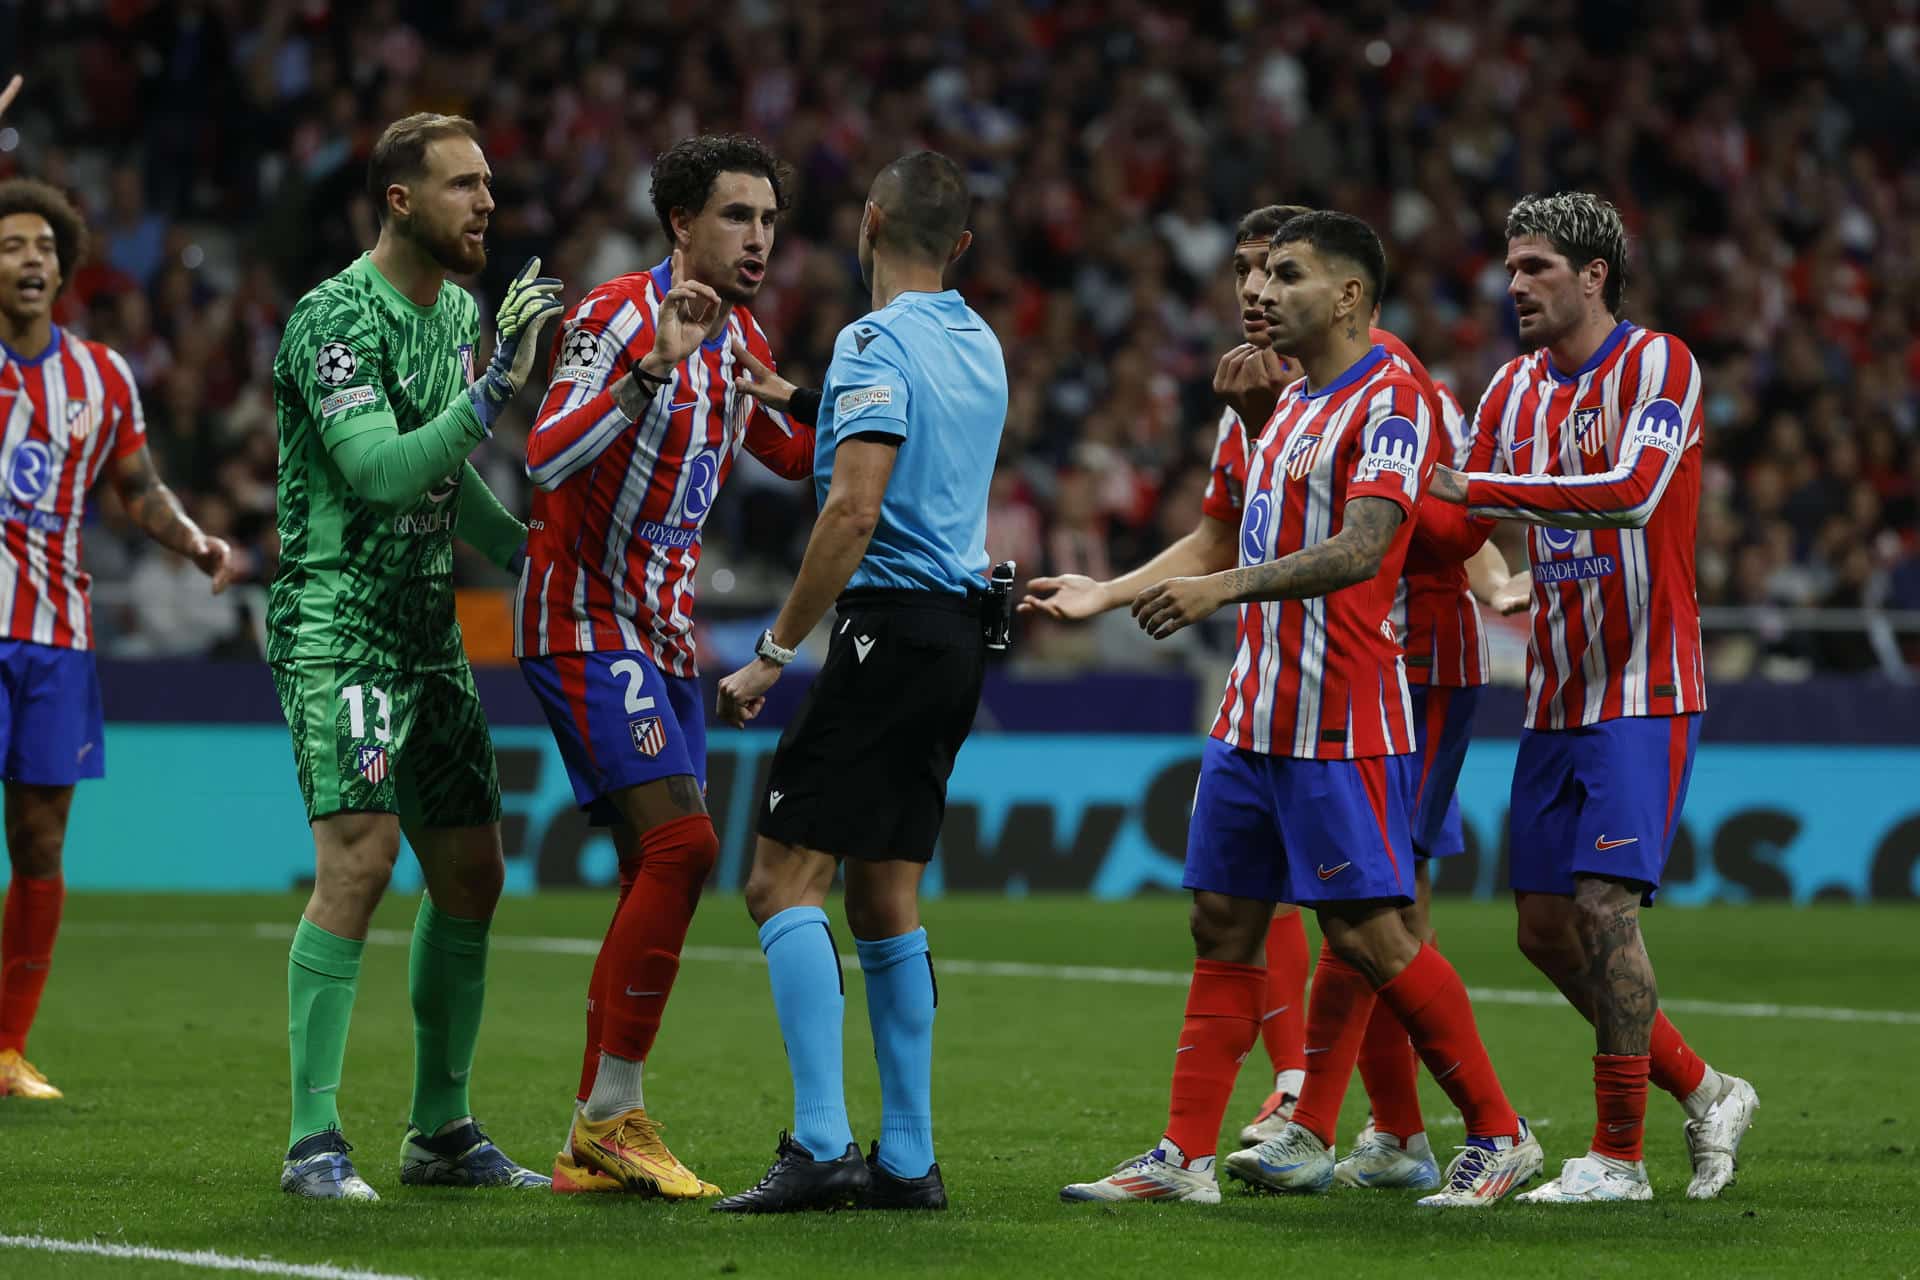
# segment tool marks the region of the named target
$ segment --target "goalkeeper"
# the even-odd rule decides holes
[[[378,1199],[350,1162],[337,1108],[348,1030],[370,918],[388,883],[404,830],[427,883],[413,931],[409,977],[416,1041],[414,1090],[398,1175],[405,1184],[545,1188],[550,1180],[509,1160],[472,1119],[467,1088],[482,1011],[489,924],[504,879],[494,752],[456,624],[451,569],[455,535],[504,568],[517,568],[526,533],[465,460],[527,378],[544,324],[560,312],[559,281],[539,278],[536,258],[514,279],[499,310],[493,359],[476,380],[471,372],[479,318],[471,295],[445,278],[484,267],[491,175],[470,121],[419,113],[388,126],[370,156],[369,189],[382,219],[376,248],[304,296],[291,315],[273,368],[279,434],[278,523],[282,559],[269,596],[268,657],[287,723],[315,845],[314,889],[294,935],[288,967],[292,1113],[282,1190],[314,1198]]]

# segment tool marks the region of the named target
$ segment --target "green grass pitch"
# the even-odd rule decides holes
[[[276,1189],[286,1115],[285,954],[296,898],[73,896],[31,1055],[69,1095],[63,1104],[0,1099],[0,1234],[147,1246],[419,1276],[1176,1275],[1374,1269],[1393,1275],[1499,1271],[1524,1276],[1900,1275],[1920,1272],[1920,1117],[1913,1080],[1920,1047],[1911,908],[1725,908],[1651,912],[1648,938],[1678,1023],[1709,1061],[1753,1079],[1763,1101],[1736,1183],[1717,1203],[1688,1203],[1679,1108],[1656,1090],[1649,1102],[1648,1162],[1658,1198],[1651,1204],[1573,1210],[1505,1204],[1481,1213],[1433,1214],[1400,1194],[1345,1191],[1309,1200],[1250,1196],[1230,1183],[1223,1206],[1067,1206],[1055,1198],[1060,1184],[1099,1175],[1158,1136],[1190,953],[1180,899],[948,898],[926,908],[943,997],[936,1032],[936,1143],[955,1207],[948,1215],[834,1215],[740,1220],[637,1198],[402,1190],[395,1171],[412,1070],[404,947],[381,942],[368,950],[340,1102],[361,1169],[386,1199],[373,1207],[291,1201]],[[783,1054],[751,928],[736,897],[705,902],[647,1078],[648,1101],[683,1159],[731,1192],[758,1179],[790,1114]],[[487,1020],[473,1081],[477,1112],[503,1147],[530,1165],[547,1163],[563,1132],[578,1062],[582,992],[610,894],[508,899],[498,915]],[[1583,1150],[1591,1124],[1590,1033],[1569,1010],[1512,996],[1479,1003],[1480,1025],[1515,1105],[1536,1120],[1550,1166]],[[1514,948],[1509,907],[1442,901],[1435,912],[1444,946],[1472,988],[1545,993]],[[878,1129],[878,1094],[857,968],[847,973],[849,1107],[862,1144]],[[180,1266],[0,1248],[0,1276],[200,1275]],[[1698,1001],[1897,1011],[1908,1015],[1874,1022],[1695,1008]],[[1271,1081],[1256,1048],[1227,1119],[1237,1129]],[[1430,1133],[1442,1154],[1461,1139],[1457,1118],[1426,1081]],[[1092,965],[1163,971],[1169,980],[1124,982],[1085,972]],[[378,929],[405,930],[414,904],[397,898],[382,908]],[[1363,1119],[1357,1082],[1341,1125],[1344,1143]]]

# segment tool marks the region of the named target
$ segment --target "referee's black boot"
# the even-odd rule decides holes
[[[866,1161],[871,1180],[864,1207],[871,1210],[947,1210],[948,1201],[938,1163],[931,1165],[927,1173],[917,1178],[903,1178],[889,1172],[878,1162],[877,1142],[871,1145]]]
[[[774,1213],[830,1210],[859,1207],[865,1203],[872,1178],[856,1144],[850,1143],[838,1159],[820,1160],[782,1131],[774,1163],[757,1186],[715,1202],[712,1211],[732,1213]]]

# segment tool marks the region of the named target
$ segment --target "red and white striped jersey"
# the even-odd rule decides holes
[[[1470,515],[1515,518],[1529,522],[1533,588],[1526,725],[1534,729],[1560,729],[1618,718],[1699,712],[1707,705],[1695,575],[1695,543],[1703,442],[1701,376],[1692,354],[1679,339],[1622,321],[1578,372],[1562,375],[1543,350],[1511,361],[1497,373],[1478,407],[1467,482]]]
[[[132,373],[119,353],[54,327],[48,349],[30,360],[0,344],[0,471],[5,487],[0,497],[0,608],[5,611],[4,637],[73,649],[93,648],[88,575],[80,568],[86,496],[108,461],[132,455],[146,445],[144,416]]]
[[[1346,503],[1361,496],[1393,500],[1406,514],[1374,578],[1317,598],[1249,603],[1240,607],[1238,650],[1211,735],[1230,745],[1264,754],[1323,759],[1344,759],[1409,753],[1415,744],[1411,705],[1399,639],[1388,617],[1419,502],[1434,465],[1432,408],[1417,382],[1377,344],[1345,374],[1317,393],[1301,380],[1283,392],[1275,413],[1251,447],[1239,544],[1241,566],[1267,562],[1324,542],[1341,531]]]
[[[621,276],[596,288],[570,312],[557,335],[549,388],[528,441],[528,473],[535,483],[526,559],[516,596],[517,656],[624,650],[644,652],[665,674],[689,678],[697,673],[691,614],[701,528],[741,446],[782,476],[794,480],[812,474],[814,430],[766,408],[735,387],[734,339],[773,368],[768,340],[746,307],[734,306],[723,332],[680,363],[636,423],[624,415],[609,389],[651,351],[660,302],[671,287],[668,263],[649,271]]]
[[[1490,666],[1486,636],[1479,610],[1469,588],[1463,561],[1424,545],[1417,535],[1408,549],[1404,574],[1396,591],[1391,617],[1407,652],[1409,681],[1451,687],[1469,687],[1488,683]],[[1369,335],[1417,381],[1443,434],[1436,442],[1436,458],[1457,469],[1465,466],[1470,442],[1462,409],[1450,390],[1435,380],[1409,348],[1391,332],[1374,327]],[[1245,428],[1235,411],[1226,409],[1220,420],[1203,507],[1204,514],[1227,523],[1239,525],[1247,476],[1247,441]]]
[[[1489,683],[1491,666],[1486,633],[1463,559],[1427,543],[1416,529],[1391,614],[1405,647],[1409,682],[1444,687],[1474,687]],[[1444,383],[1430,381],[1439,412],[1435,457],[1458,470],[1466,465],[1472,442],[1460,404]],[[1425,372],[1414,362],[1416,380]]]

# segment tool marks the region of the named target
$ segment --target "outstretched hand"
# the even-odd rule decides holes
[[[738,367],[745,371],[735,377],[735,388],[761,402],[770,409],[784,412],[789,408],[796,388],[794,384],[786,380],[752,354],[740,340],[736,339],[731,343],[731,350]]]
[[[1104,585],[1088,576],[1077,574],[1035,577],[1027,582],[1027,592],[1015,608],[1021,614],[1036,614],[1064,621],[1082,620],[1094,617],[1111,607],[1107,601]]]
[[[1213,614],[1228,601],[1218,574],[1198,577],[1174,577],[1145,588],[1134,599],[1130,610],[1138,623],[1153,639],[1165,639]]]
[[[201,533],[196,536],[187,551],[188,556],[200,571],[211,579],[211,594],[219,595],[232,583],[237,574],[237,568],[230,544],[224,539]]]

